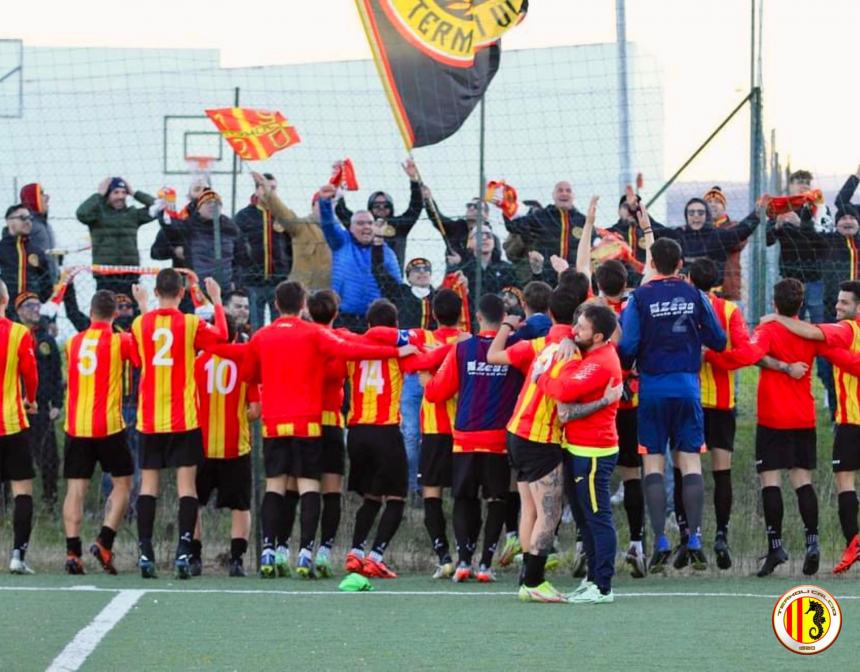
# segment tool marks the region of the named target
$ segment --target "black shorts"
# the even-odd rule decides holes
[[[755,451],[757,472],[796,468],[810,470],[814,470],[817,464],[816,443],[816,429],[777,429],[756,425],[756,446]]]
[[[480,487],[482,499],[505,499],[510,489],[511,472],[507,455],[503,453],[471,452],[459,452],[453,454],[452,493],[455,498],[464,498],[473,499],[478,498]]]
[[[848,471],[860,471],[860,426],[849,424],[837,424],[835,429],[832,459],[833,472]]]
[[[242,511],[248,511],[251,507],[252,477],[252,465],[250,453],[239,457],[230,459],[205,459],[202,465],[198,468],[196,476],[196,486],[199,505],[204,506],[208,503],[213,490],[217,490],[216,507]]]
[[[160,469],[182,467],[198,466],[203,462],[204,456],[202,434],[200,428],[184,432],[152,434],[140,433],[140,463],[141,469]]]
[[[563,461],[563,452],[559,444],[548,444],[531,441],[507,432],[506,441],[509,463],[516,476],[516,481],[530,483],[538,481],[558,467]]]
[[[105,437],[91,438],[66,435],[64,453],[64,463],[63,474],[65,479],[89,479],[94,475],[96,463],[100,465],[102,472],[109,473],[114,477],[123,477],[133,475],[134,471],[134,461],[128,445],[125,431],[121,431]]]
[[[408,471],[407,458],[403,439],[399,426],[395,425],[378,426],[370,425],[356,425],[349,428],[347,434],[347,447],[350,463],[348,489],[362,495],[406,497],[408,489]]]
[[[28,429],[14,434],[0,436],[0,482],[7,481],[21,481],[33,479],[35,475],[31,451],[28,439]]]
[[[453,439],[452,435],[446,434],[424,434],[421,438],[420,455],[418,473],[418,481],[420,485],[430,487],[450,487],[452,482],[452,461]]]
[[[323,462],[322,455],[322,439],[318,437],[274,437],[264,439],[263,446],[266,478],[272,478],[286,475],[315,480],[321,480]]]
[[[636,408],[625,408],[617,410],[616,422],[619,444],[619,451],[617,465],[625,467],[638,468],[642,466],[642,458],[639,452],[638,429],[638,413]]]
[[[345,474],[345,450],[344,431],[341,427],[323,425],[322,430],[322,473],[337,474],[341,476]]]
[[[736,428],[736,416],[735,411],[731,410],[713,409],[703,408],[704,420],[705,442],[709,449],[717,448],[729,451],[733,451]]]

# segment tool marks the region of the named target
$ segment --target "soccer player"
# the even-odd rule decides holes
[[[103,525],[95,542],[89,549],[106,573],[115,575],[112,548],[116,533],[128,506],[135,464],[127,441],[122,411],[123,380],[126,362],[133,357],[134,342],[130,333],[114,333],[113,322],[116,312],[116,298],[110,290],[97,290],[91,301],[89,326],[66,342],[66,360],[68,368],[66,397],[64,475],[68,483],[63,509],[67,554],[65,569],[68,574],[84,574],[80,531],[85,496],[97,462],[103,473],[110,473],[111,489],[106,505]],[[146,311],[146,292],[137,285],[138,305]]]
[[[610,485],[618,454],[618,436],[616,426],[617,401],[590,415],[567,422],[564,427],[563,445],[567,452],[577,497],[576,502],[585,518],[583,540],[588,563],[588,574],[578,590],[567,598],[573,604],[598,604],[614,602],[611,586],[616,548],[616,533],[612,517]],[[581,361],[570,361],[554,378],[549,371],[541,375],[538,386],[545,394],[564,403],[599,401],[608,386],[622,383],[621,363],[611,339],[617,328],[615,312],[606,306],[587,305],[577,320],[575,341],[582,355]]]
[[[156,569],[152,540],[161,469],[176,468],[177,493],[179,497],[178,526],[178,542],[174,565],[177,577],[181,579],[190,578],[191,545],[198,512],[196,485],[196,471],[203,458],[202,436],[199,426],[197,407],[198,394],[194,374],[195,353],[226,340],[227,331],[219,284],[211,278],[205,278],[206,290],[215,308],[215,326],[209,325],[196,315],[183,314],[177,309],[185,294],[182,278],[174,269],[162,269],[156,277],[155,292],[159,307],[135,319],[131,330],[134,340],[133,360],[140,368],[138,404],[138,428],[140,435],[141,488],[137,502],[139,558],[139,567],[143,578],[156,578]]]
[[[765,321],[756,328],[748,349],[725,355],[727,359],[735,358],[741,365],[756,362],[767,356],[778,360],[772,369],[766,362],[760,373],[757,396],[756,467],[762,487],[761,493],[767,534],[768,551],[757,575],[763,577],[772,574],[775,568],[789,559],[782,542],[783,504],[781,486],[781,471],[786,470],[797,497],[798,506],[805,529],[806,553],[802,569],[804,574],[811,575],[817,572],[820,560],[818,536],[818,502],[812,483],[812,472],[816,467],[816,416],[809,369],[815,357],[825,350],[823,344],[794,335],[778,318]],[[804,301],[804,286],[797,279],[783,279],[773,287],[773,301],[777,314],[785,318],[797,320]]]
[[[557,288],[550,293],[548,310],[552,323],[548,336],[519,342],[505,348],[508,336],[514,325],[507,320],[503,321],[487,353],[487,362],[496,365],[511,365],[526,376],[507,429],[506,443],[511,465],[514,470],[522,508],[519,539],[522,545],[524,572],[521,599],[548,603],[564,601],[564,596],[545,580],[544,572],[547,559],[552,550],[554,534],[560,518],[564,492],[562,471],[561,426],[558,420],[556,403],[537,389],[537,375],[546,370],[558,371],[565,362],[558,357],[559,344],[573,335],[572,321],[578,303],[572,293]]]
[[[249,422],[258,419],[260,415],[259,393],[256,385],[249,385],[237,377],[245,345],[235,344],[199,354],[195,362],[195,378],[198,392],[199,410],[203,439],[204,459],[196,474],[196,485],[199,507],[206,506],[213,491],[217,490],[216,507],[231,509],[231,533],[229,575],[233,577],[244,577],[243,556],[247,550],[251,524],[251,502],[252,480],[251,443]],[[202,529],[199,510],[192,545],[191,572],[195,577],[202,572]],[[228,341],[232,344],[240,338],[237,322],[229,314],[226,319],[228,330]]]
[[[345,341],[329,330],[300,319],[307,303],[307,292],[301,283],[284,281],[276,287],[275,298],[280,318],[255,333],[250,342],[241,368],[241,378],[248,383],[262,383],[262,411],[266,489],[261,508],[262,547],[260,570],[263,577],[276,577],[276,547],[279,540],[284,541],[284,497],[290,477],[296,478],[301,506],[300,529],[300,552],[296,568],[297,574],[308,579],[313,576],[313,552],[321,508],[320,483],[323,470],[322,423],[326,362],[331,357],[352,358],[375,357],[395,358],[414,352],[412,346],[399,349],[393,346],[381,346]]]
[[[626,563],[630,565],[633,578],[644,578],[647,573],[647,559],[644,552],[643,544],[645,507],[642,486],[642,457],[639,452],[637,412],[639,380],[636,371],[624,369],[624,393],[619,403],[616,419],[619,444],[617,467],[622,482],[624,507],[628,523],[630,541],[625,556]],[[618,260],[606,260],[595,270],[595,277],[600,294],[595,300],[612,309],[619,319],[627,300],[625,293],[628,277],[627,267]],[[647,234],[643,240],[648,245],[653,242],[653,236]]]
[[[434,579],[450,578],[455,571],[449,548],[442,497],[444,488],[450,488],[452,483],[452,472],[453,426],[456,402],[453,398],[441,403],[431,403],[424,394],[420,412],[421,441],[418,480],[421,486],[424,506],[424,523],[438,561],[433,575]],[[433,313],[439,326],[434,332],[425,332],[425,343],[440,345],[438,356],[443,357],[463,333],[458,326],[462,309],[462,301],[454,291],[444,288],[437,291],[433,301]]]
[[[408,468],[404,443],[400,428],[401,415],[400,406],[404,372],[417,370],[394,358],[365,359],[348,363],[348,375],[350,387],[347,446],[350,462],[348,488],[363,497],[363,503],[356,513],[352,545],[345,562],[346,570],[378,578],[396,578],[397,574],[384,563],[384,554],[402,519],[408,484]],[[397,328],[397,309],[389,300],[379,299],[370,304],[366,316],[369,327]],[[365,546],[371,529],[384,501],[385,505],[370,552],[365,555]]]
[[[701,542],[701,525],[704,500],[704,487],[699,453],[704,442],[704,423],[701,405],[699,377],[702,345],[721,352],[726,345],[726,335],[716,318],[707,297],[678,276],[683,261],[680,246],[673,240],[660,238],[651,247],[651,264],[656,272],[652,279],[635,290],[630,296],[621,318],[622,335],[619,347],[626,368],[631,368],[635,360],[640,374],[638,421],[639,442],[646,452],[643,457],[645,499],[655,539],[655,548],[649,566],[650,571],[662,572],[670,554],[670,544],[665,534],[666,494],[663,478],[666,447],[669,441],[679,451],[678,463],[682,473],[684,502],[691,532],[688,548],[694,569],[703,570],[707,565]]]
[[[855,475],[860,466],[860,450],[857,445],[860,438],[860,399],[858,395],[860,375],[857,365],[857,356],[860,352],[860,281],[847,281],[840,284],[835,310],[838,322],[834,324],[809,324],[780,314],[772,318],[794,334],[813,341],[823,341],[827,349],[823,355],[833,363],[837,395],[836,402],[836,425],[833,444],[832,463],[836,484],[839,520],[846,542],[842,557],[833,570],[834,575],[845,572],[860,558],[860,544],[858,540],[858,504]]]
[[[731,467],[736,427],[735,414],[736,399],[734,367],[731,363],[730,352],[748,348],[749,338],[742,311],[735,303],[717,296],[712,290],[718,279],[718,269],[714,262],[705,257],[690,263],[688,276],[692,285],[706,294],[721,326],[727,334],[726,348],[722,353],[707,351],[700,372],[701,397],[704,417],[705,441],[711,454],[716,525],[714,551],[718,568],[725,570],[731,567],[732,563],[728,541],[728,532],[732,503]],[[681,532],[681,544],[675,566],[687,564],[684,534],[686,525],[683,504],[681,479],[676,474],[675,499],[675,510]]]
[[[425,397],[429,402],[440,403],[457,396],[457,407],[453,431],[452,489],[454,498],[454,527],[458,551],[458,565],[452,578],[456,582],[463,582],[475,576],[479,582],[495,582],[492,561],[505,518],[505,499],[509,488],[510,474],[505,445],[505,428],[512,415],[523,380],[522,374],[514,367],[487,363],[487,352],[505,317],[504,303],[498,295],[486,294],[479,300],[478,311],[479,333],[452,348],[436,375],[425,386]],[[479,491],[487,506],[483,548],[477,576],[472,568],[472,558],[477,542],[481,519],[481,503]]]
[[[3,372],[3,385],[0,394],[2,401],[2,413],[0,417],[0,482],[10,481],[14,501],[13,524],[13,548],[9,568],[12,574],[32,574],[33,570],[24,562],[32,526],[33,507],[32,492],[32,480],[34,476],[32,456],[26,435],[29,425],[27,416],[37,413],[36,395],[38,384],[38,374],[32,337],[27,328],[6,318],[9,302],[9,294],[6,284],[0,279],[0,368]],[[20,382],[23,378],[23,389]]]

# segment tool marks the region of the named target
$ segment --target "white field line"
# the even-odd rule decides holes
[[[474,597],[512,597],[518,593],[511,591],[494,591],[468,592],[435,590],[431,591],[373,591],[358,593],[349,593],[337,591],[301,590],[287,591],[281,590],[243,589],[183,589],[159,588],[135,590],[81,585],[68,587],[24,586],[0,586],[0,591],[21,592],[89,592],[121,593],[135,593],[134,600],[122,615],[145,594],[207,594],[300,596],[330,596],[371,595],[391,597],[444,596],[465,598]],[[618,598],[644,597],[648,598],[671,597],[681,597],[700,598],[705,597],[778,599],[782,594],[708,592],[622,592],[614,594]],[[860,595],[836,595],[837,600],[860,600]],[[117,600],[115,599],[105,609],[102,614]],[[101,614],[94,620],[94,624],[100,618]]]
[[[48,672],[73,672],[79,669],[101,641],[141,598],[146,591],[129,589],[118,591],[117,595],[98,613],[88,625],[78,632],[74,638],[60,653],[47,668]]]

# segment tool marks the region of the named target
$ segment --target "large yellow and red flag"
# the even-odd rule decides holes
[[[205,112],[240,158],[247,161],[266,159],[276,152],[298,143],[300,139],[295,127],[291,126],[280,112],[242,108],[205,109]]]

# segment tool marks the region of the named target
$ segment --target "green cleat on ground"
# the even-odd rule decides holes
[[[521,586],[518,593],[518,599],[522,602],[555,603],[563,603],[567,602],[567,598],[561,593],[548,581],[545,581],[538,586],[529,588],[525,586]]]
[[[269,548],[263,550],[260,559],[259,568],[260,574],[262,578],[275,578],[277,574],[276,575],[275,553]]]
[[[332,578],[334,575],[333,567],[330,560],[330,555],[327,553],[317,552],[315,559],[315,571],[318,578]]]
[[[279,546],[275,551],[274,564],[275,576],[283,578],[288,578],[291,576],[290,563],[290,553],[288,548],[284,546]]]
[[[499,566],[504,567],[510,565],[513,561],[516,555],[522,553],[522,547],[518,536],[515,532],[510,534],[506,535],[504,545],[499,556],[498,562]]]

